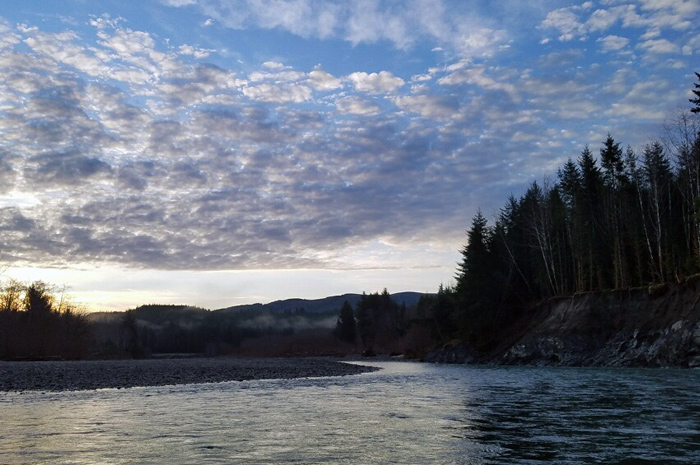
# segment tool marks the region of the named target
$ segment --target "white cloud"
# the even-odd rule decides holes
[[[115,29],[119,28],[121,23],[125,21],[122,17],[113,18],[108,14],[104,14],[100,16],[93,16],[89,22],[90,25],[97,28],[98,30],[109,29]]]
[[[641,4],[642,9],[647,10],[668,10],[679,15],[688,16],[696,13],[700,11],[700,3],[696,0],[639,0]]]
[[[309,84],[315,89],[321,91],[325,91],[334,90],[342,87],[342,82],[337,78],[331,74],[322,69],[318,67],[309,73]]]
[[[302,85],[284,84],[273,84],[263,83],[258,85],[243,88],[242,93],[250,99],[266,102],[283,103],[287,103],[292,102],[299,103],[311,100],[312,96],[312,92],[310,88]]]
[[[196,0],[160,0],[161,3],[167,6],[177,7],[181,7],[196,4]]]
[[[620,36],[610,35],[597,40],[601,45],[602,50],[606,52],[616,52],[626,48],[629,43],[629,39]]]
[[[620,95],[628,93],[631,85],[638,80],[638,76],[631,69],[623,68],[616,71],[612,78],[603,88],[604,91]]]
[[[416,82],[424,82],[432,80],[434,76],[433,74],[427,73],[429,74],[425,74],[415,75],[411,77],[411,81]]]
[[[336,107],[339,113],[346,114],[370,116],[374,116],[380,114],[380,107],[356,96],[348,96],[340,99],[336,101]]]
[[[251,82],[271,81],[278,82],[292,82],[304,80],[307,77],[305,73],[299,71],[295,71],[290,68],[275,68],[272,72],[262,71],[254,71],[248,76]]]
[[[665,80],[655,79],[649,79],[649,80],[632,85],[628,93],[621,99],[611,105],[609,111],[610,115],[632,117],[639,119],[643,119],[658,120],[663,119],[666,112],[664,105],[669,86]]]
[[[681,31],[689,30],[697,23],[700,4],[697,0],[639,0],[637,4],[620,1],[611,1],[601,2],[605,5],[622,4],[598,9],[588,16],[585,8],[577,6],[561,8],[550,12],[540,26],[544,29],[556,29],[559,33],[559,40],[568,41],[578,38],[586,38],[589,33],[606,31],[619,23],[625,28],[646,28],[642,36],[646,39],[658,35],[661,29],[669,28]]]
[[[188,45],[181,45],[178,50],[181,55],[186,55],[193,56],[198,59],[208,58],[214,50],[210,49],[205,49]]]
[[[262,66],[273,70],[277,70],[288,69],[284,64],[277,62],[267,61],[269,62],[264,62]]]
[[[680,49],[678,45],[666,39],[658,39],[656,40],[648,40],[641,43],[639,47],[650,53],[655,54],[672,54],[679,53]]]
[[[543,21],[541,27],[546,29],[550,28],[557,29],[560,34],[559,39],[562,41],[568,41],[574,38],[585,34],[585,26],[580,20],[577,10],[582,9],[579,7],[569,7],[567,8],[562,8],[549,12]]]
[[[468,55],[491,56],[503,47],[507,34],[503,31],[488,29],[472,10],[468,13],[456,11],[442,0],[415,0],[403,2],[372,0],[342,0],[331,2],[320,0],[277,0],[273,2],[258,0],[199,0],[197,4],[203,14],[225,26],[236,29],[262,28],[283,30],[301,37],[325,39],[335,38],[347,41],[353,44],[387,42],[400,49],[408,49],[421,41],[436,42],[434,49],[447,49]]]
[[[509,48],[508,37],[505,31],[475,26],[469,27],[463,24],[460,28],[460,34],[456,41],[455,45],[464,57],[492,57],[496,52]]]
[[[606,31],[616,23],[620,18],[610,10],[600,9],[595,11],[590,17],[588,21],[588,28],[592,31]]]
[[[356,90],[361,92],[376,93],[389,93],[394,91],[404,85],[404,80],[395,76],[390,72],[386,71],[382,71],[378,73],[354,72],[347,77],[353,84]]]
[[[15,33],[12,28],[11,24],[6,20],[4,18],[0,18],[0,50],[10,47],[20,42],[20,38],[19,34]]]
[[[690,51],[696,53],[700,52],[700,35],[696,35],[688,40],[687,44],[684,47],[684,51]]]
[[[654,39],[660,36],[661,36],[661,30],[658,28],[649,28],[643,35],[639,37],[644,40]]]
[[[74,33],[52,34],[32,31],[32,35],[23,40],[32,50],[49,60],[71,66],[89,75],[97,77],[107,77],[112,73],[112,68],[108,65],[109,61],[109,56],[97,52],[93,49],[82,47],[73,43],[73,41],[76,37]]]
[[[419,114],[425,118],[439,120],[444,120],[452,118],[459,110],[457,101],[453,99],[435,95],[421,94],[416,95],[402,96],[394,99],[395,104],[403,110]]]
[[[485,67],[481,66],[459,70],[444,77],[438,80],[438,83],[442,85],[450,85],[469,84],[474,85],[486,90],[498,90],[506,92],[514,99],[519,99],[515,86],[512,83],[499,81],[488,75]]]
[[[115,30],[110,34],[105,31],[101,31],[97,34],[102,38],[102,45],[112,49],[116,52],[120,59],[127,63],[131,63],[140,69],[150,74],[158,74],[160,70],[160,62],[166,58],[165,54],[155,49],[155,42],[151,35],[145,32],[119,28]]]

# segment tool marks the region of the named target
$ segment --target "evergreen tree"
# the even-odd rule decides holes
[[[580,198],[581,182],[581,175],[577,165],[570,157],[562,168],[558,170],[558,175],[559,181],[557,187],[561,194],[561,198],[564,203],[565,209],[565,215],[566,241],[569,245],[567,251],[566,262],[571,269],[572,275],[569,277],[573,287],[573,292],[578,292],[584,290],[583,277],[583,263],[580,259],[583,254],[583,241],[581,237],[582,228],[578,226],[581,221],[579,213],[578,204]]]
[[[38,281],[31,284],[25,291],[25,300],[24,304],[26,311],[30,314],[48,314],[52,312],[53,308],[53,297],[47,284]]]
[[[441,284],[440,285],[432,307],[432,317],[435,324],[435,328],[439,341],[444,344],[450,340],[454,335],[455,330],[454,317],[455,308],[454,291],[451,287],[446,287]]]
[[[401,333],[401,323],[400,307],[392,300],[388,292],[385,288],[382,293],[363,294],[357,304],[355,312],[357,327],[364,349],[369,352],[377,350],[393,351],[395,345]]]
[[[354,343],[357,335],[357,327],[353,310],[349,302],[346,300],[341,308],[334,333],[336,337],[337,337],[342,341],[350,343]]]
[[[619,143],[616,143],[610,134],[608,134],[603,146],[600,150],[602,172],[604,181],[607,187],[614,191],[618,189],[620,184],[625,182],[624,166],[623,159],[623,153]]]
[[[623,235],[623,207],[625,200],[622,195],[623,188],[628,182],[624,168],[623,153],[619,143],[616,143],[609,133],[600,151],[603,180],[604,185],[603,189],[604,230],[607,235],[607,239],[611,245],[610,250],[612,254],[611,259],[613,267],[613,283],[616,288],[622,287],[628,283],[626,263],[624,257],[625,239]]]
[[[579,191],[581,187],[581,177],[577,164],[570,158],[569,158],[562,169],[559,169],[558,173],[559,181],[558,185],[562,194],[562,198],[571,212],[575,209]]]
[[[696,113],[700,113],[700,73],[696,72],[695,74],[698,79],[698,83],[694,84],[695,89],[691,91],[696,97],[688,100],[694,104],[694,106],[691,110],[691,112]]]
[[[580,238],[585,254],[581,256],[584,290],[605,289],[611,286],[609,275],[610,268],[609,263],[609,243],[605,226],[604,212],[602,202],[602,192],[603,184],[601,172],[588,146],[586,145],[578,161],[581,177],[581,187],[579,191],[580,199],[577,206],[578,220],[577,228],[580,228]]]
[[[472,225],[467,235],[469,241],[462,251],[462,260],[458,268],[456,291],[460,307],[457,317],[457,324],[460,334],[466,339],[479,346],[487,344],[492,338],[495,327],[495,317],[498,312],[498,302],[494,295],[496,290],[493,281],[493,268],[492,257],[489,252],[489,245],[492,235],[485,218],[479,210],[473,220]]]

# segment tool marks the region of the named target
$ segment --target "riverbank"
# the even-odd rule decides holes
[[[377,370],[372,367],[350,364],[328,359],[306,358],[253,359],[220,357],[216,358],[80,361],[0,362],[0,392],[21,391],[64,391],[135,387],[251,380],[256,379],[281,379],[351,375]]]
[[[429,354],[425,361],[453,363],[477,363],[515,365],[554,366],[644,367],[700,368],[700,276],[694,276],[680,282],[620,290],[584,293],[568,297],[553,298],[527,310],[529,317],[525,325],[514,325],[514,329],[504,336],[490,353],[479,353],[463,345],[450,346]]]
[[[681,282],[623,290],[581,294],[567,298],[553,300],[542,306],[540,318],[521,339],[511,346],[500,358],[500,362],[510,364],[562,365],[569,366],[654,367],[700,367],[700,278],[696,276]]]

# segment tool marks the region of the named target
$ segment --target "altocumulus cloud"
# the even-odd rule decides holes
[[[488,2],[396,1],[357,2],[285,1],[257,1],[161,0],[163,11],[186,8],[203,16],[193,19],[193,27],[230,28],[240,31],[272,30],[311,42],[335,39],[349,48],[382,44],[404,59],[420,48],[431,50],[431,63],[414,74],[390,68],[334,72],[328,62],[305,68],[286,64],[284,57],[270,56],[253,66],[222,59],[233,52],[215,45],[175,44],[152,32],[134,29],[128,19],[101,15],[77,19],[91,28],[43,28],[42,24],[0,22],[0,204],[0,247],[6,260],[23,264],[66,265],[66,261],[121,264],[160,269],[208,269],[323,268],[362,266],[345,260],[346,254],[379,243],[399,249],[442,250],[459,246],[470,217],[479,205],[493,212],[511,192],[550,172],[568,156],[576,156],[587,142],[597,146],[609,132],[621,131],[622,143],[644,144],[650,128],[686,99],[691,63],[700,51],[697,2],[629,1],[615,0],[546,7],[544,1],[528,7],[513,1],[504,14],[489,11]],[[391,260],[376,266],[399,266]]]

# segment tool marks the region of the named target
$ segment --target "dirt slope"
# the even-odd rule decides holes
[[[581,294],[566,298],[553,299],[541,305],[534,313],[534,318],[522,337],[491,357],[491,362],[509,364],[560,365],[591,366],[652,366],[700,367],[700,277],[693,277],[682,282],[633,289]]]

